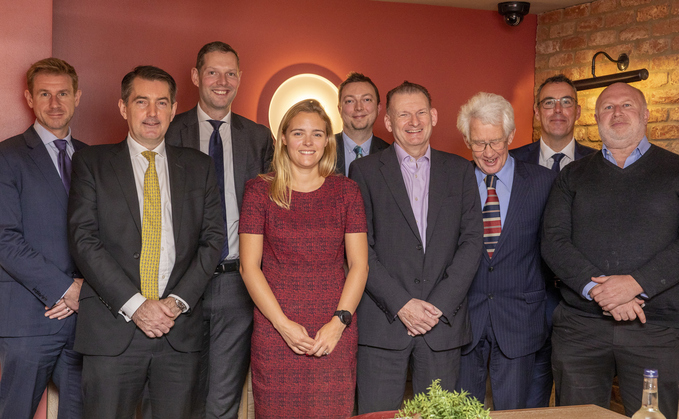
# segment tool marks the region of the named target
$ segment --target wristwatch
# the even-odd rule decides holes
[[[338,316],[339,320],[345,325],[348,327],[351,323],[352,319],[352,316],[350,312],[345,310],[339,310],[334,313],[334,316]]]
[[[187,307],[184,302],[177,298],[174,298],[176,305],[180,310],[183,314],[187,309]]]

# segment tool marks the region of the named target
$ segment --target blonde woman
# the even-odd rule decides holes
[[[345,418],[350,416],[354,403],[357,339],[356,322],[351,320],[364,290],[368,271],[368,251],[364,205],[358,186],[346,177],[335,175],[336,147],[330,120],[320,104],[314,100],[305,100],[294,105],[283,118],[274,153],[272,172],[249,181],[246,187],[240,221],[240,252],[242,277],[256,306],[251,354],[254,399],[257,418]],[[346,275],[343,266],[345,253],[349,269]]]

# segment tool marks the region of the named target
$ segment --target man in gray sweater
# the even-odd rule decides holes
[[[659,369],[659,408],[667,418],[677,416],[679,372],[679,218],[679,156],[650,144],[645,135],[649,114],[642,91],[619,82],[605,89],[596,102],[596,118],[603,143],[602,152],[593,153],[565,167],[558,177],[545,210],[542,249],[542,256],[564,285],[561,290],[564,299],[553,314],[553,364],[557,401],[561,405],[594,404],[609,407],[612,379],[617,373],[626,414],[630,416],[641,406],[643,368]]]

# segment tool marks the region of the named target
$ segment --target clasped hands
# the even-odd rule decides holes
[[[172,296],[161,300],[147,300],[139,306],[131,318],[134,323],[150,338],[157,338],[167,334],[174,325],[174,320],[182,313]]]
[[[644,301],[636,296],[643,292],[643,289],[631,275],[612,275],[610,276],[594,277],[590,279],[598,284],[590,290],[589,294],[601,307],[604,311],[614,317],[616,321],[632,321],[638,318],[641,323],[645,323],[646,319],[643,309]]]
[[[287,344],[296,354],[320,357],[332,353],[346,327],[337,316],[333,316],[331,320],[318,330],[318,331],[312,340],[305,328],[301,325],[293,321],[286,318],[274,325],[276,329],[283,338]]]
[[[397,314],[402,323],[407,327],[408,335],[413,336],[422,335],[428,332],[438,323],[442,313],[437,307],[425,301],[413,298],[406,303],[398,312]]]
[[[83,278],[74,278],[73,282],[61,299],[58,300],[56,304],[51,307],[45,307],[45,317],[50,317],[48,318],[62,320],[79,311],[79,296],[83,281]]]

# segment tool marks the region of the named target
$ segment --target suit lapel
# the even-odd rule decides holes
[[[61,180],[58,170],[55,166],[44,144],[32,126],[24,134],[24,138],[28,147],[31,149],[29,155],[37,166],[50,188],[54,193],[59,204],[65,209],[67,209],[68,201],[68,195]]]
[[[188,147],[200,150],[200,136],[197,112],[197,106],[190,110],[183,127],[180,129],[181,145],[184,147]]]
[[[431,149],[430,175],[428,197],[427,231],[426,232],[427,248],[429,248],[430,242],[433,235],[438,215],[440,211],[443,195],[447,187],[448,176],[446,168],[440,160],[440,156],[436,150]]]
[[[242,205],[242,197],[244,193],[245,181],[245,176],[247,167],[248,155],[248,136],[238,114],[232,113],[231,118],[231,139],[232,147],[233,173],[237,199],[238,199],[238,208],[240,209]]]
[[[380,159],[383,165],[380,170],[389,188],[392,195],[413,233],[421,241],[421,239],[410,203],[397,156],[393,146],[383,152]]]
[[[139,201],[137,195],[135,180],[129,150],[127,146],[127,140],[122,141],[111,149],[113,155],[110,161],[113,170],[116,175],[119,184],[133,219],[140,235],[142,230],[141,217],[139,210]]]
[[[525,205],[526,199],[528,192],[528,188],[526,184],[528,175],[523,165],[524,164],[516,159],[514,161],[515,165],[513,179],[512,189],[506,217],[499,240],[494,253],[494,257],[496,257],[501,249],[502,245],[506,240],[505,239],[508,234],[514,227],[517,223],[519,218],[522,213],[523,206]]]
[[[344,143],[342,135],[342,132],[335,135],[336,141],[336,149],[337,159],[336,172],[343,175],[346,175],[345,158]]]
[[[181,149],[166,145],[166,149],[168,161],[168,165],[172,211],[172,221],[175,244],[179,243],[179,235],[182,218],[183,204],[182,200],[184,199],[186,177],[185,170],[181,159],[182,153]]]
[[[529,152],[528,158],[526,161],[533,164],[539,164],[540,152],[540,142],[538,141],[533,143],[532,142]]]

